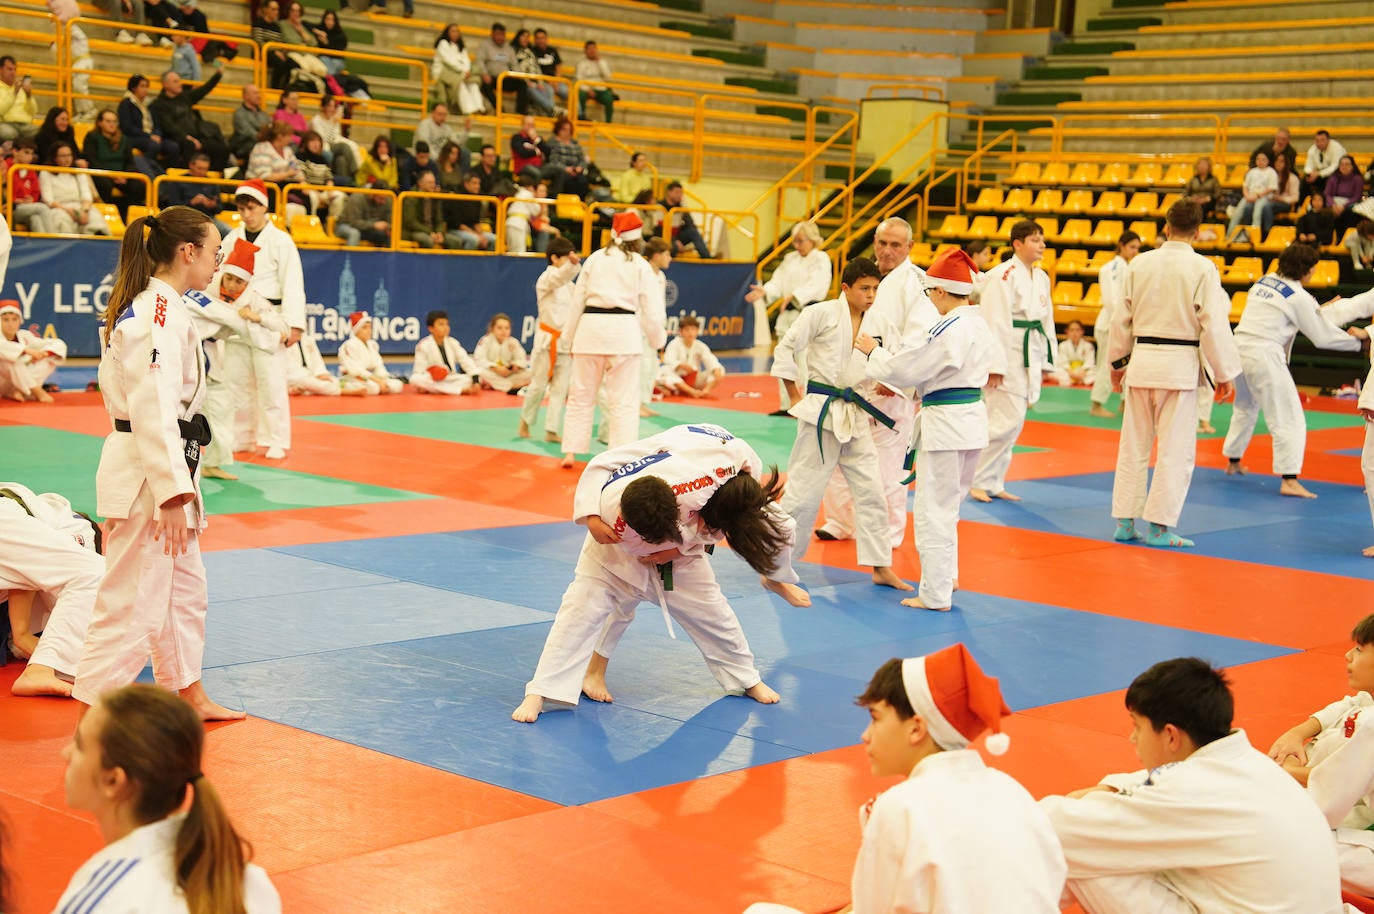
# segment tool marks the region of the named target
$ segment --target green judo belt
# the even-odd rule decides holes
[[[809,394],[817,393],[827,395],[816,422],[817,430],[818,448],[823,459],[823,427],[831,405],[836,400],[854,404],[890,430],[895,426],[895,421],[869,402],[852,388],[841,388],[816,381],[808,381],[806,391]]]
[[[1012,324],[1015,329],[1020,329],[1025,331],[1023,339],[1023,367],[1029,367],[1029,346],[1033,334],[1037,333],[1046,340],[1047,354],[1049,364],[1054,364],[1054,349],[1041,321],[1023,320],[1013,320]]]
[[[982,400],[982,388],[962,388],[949,388],[932,391],[922,396],[921,403],[923,408],[930,407],[976,403]],[[916,473],[914,466],[916,454],[915,448],[907,451],[903,466],[907,473],[901,484],[904,486],[909,484],[915,479]]]

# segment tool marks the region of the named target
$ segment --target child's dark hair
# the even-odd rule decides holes
[[[497,322],[504,320],[509,324],[511,324],[511,318],[503,312],[498,312],[490,318],[487,328],[489,332],[493,330]]]
[[[872,278],[881,280],[882,275],[876,264],[872,260],[860,257],[849,261],[843,272],[841,280],[843,285],[852,286],[863,278]]]
[[[1076,325],[1081,330],[1079,331],[1085,330],[1084,326],[1081,321],[1075,319],[1068,322],[1066,326],[1066,330],[1070,329]]]
[[[561,235],[554,238],[549,241],[546,249],[546,259],[551,264],[556,257],[566,257],[573,253],[576,249],[572,242],[566,237]]]
[[[788,547],[787,531],[779,517],[766,508],[782,494],[782,484],[776,467],[771,467],[769,475],[758,481],[745,470],[721,485],[699,511],[699,517],[706,526],[725,535],[732,549],[758,573],[767,575],[775,569],[777,557]]]
[[[621,512],[627,525],[647,543],[653,544],[670,543],[681,543],[682,539],[679,523],[677,500],[670,485],[659,477],[647,476],[627,484],[621,495]]]
[[[1127,245],[1133,242],[1142,242],[1143,240],[1139,234],[1131,230],[1125,230],[1119,237],[1115,248],[1119,252]]]
[[[1022,241],[1035,236],[1044,234],[1044,230],[1039,224],[1032,220],[1026,219],[1022,219],[1014,224],[1010,231],[1010,240],[1013,244],[1018,241]]]
[[[1353,629],[1351,635],[1351,639],[1358,645],[1362,647],[1374,643],[1374,615],[1370,615],[1361,620]]]
[[[1320,256],[1316,248],[1306,244],[1294,243],[1283,250],[1278,259],[1277,272],[1280,277],[1296,280],[1300,280],[1318,264]]]
[[[1190,200],[1182,199],[1173,203],[1166,214],[1166,221],[1169,227],[1179,234],[1190,235],[1197,231],[1202,221],[1202,211],[1200,205]]]
[[[695,315],[687,314],[680,317],[678,323],[679,329],[686,327],[700,328],[700,321]]]
[[[973,239],[962,243],[961,249],[972,258],[988,248],[988,242],[984,239]]]
[[[856,704],[862,707],[870,707],[880,702],[885,702],[892,707],[900,719],[907,720],[915,716],[915,712],[907,695],[902,672],[903,660],[894,658],[886,662],[876,671],[865,690],[856,700]]]
[[[426,312],[426,328],[432,328],[438,320],[449,320],[449,316],[447,310],[437,309]]]
[[[1198,748],[1225,737],[1231,731],[1234,712],[1234,700],[1225,674],[1202,659],[1193,657],[1171,659],[1155,664],[1137,677],[1130,686],[1125,697],[1125,706],[1129,711],[1148,719],[1156,733],[1170,723],[1185,733]]]

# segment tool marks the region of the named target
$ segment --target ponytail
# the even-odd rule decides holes
[[[179,246],[186,243],[200,243],[212,221],[206,214],[186,206],[173,206],[161,211],[157,216],[149,215],[138,218],[128,226],[121,244],[115,280],[107,304],[104,320],[108,337],[119,317],[128,309],[134,298],[145,290],[151,277],[158,268],[171,263]]]
[[[700,510],[699,517],[709,528],[723,533],[732,549],[758,573],[766,575],[775,569],[778,556],[788,547],[788,531],[780,513],[769,509],[770,505],[781,496],[783,487],[776,467],[772,467],[769,474],[760,482],[747,471],[741,472],[722,485]]]
[[[245,864],[252,855],[251,847],[234,829],[215,789],[202,774],[192,780],[192,800],[176,839],[174,861],[178,884],[187,899],[189,914],[245,914],[243,876]]]
[[[612,237],[609,246],[619,249],[624,255],[627,260],[632,260],[634,255],[642,253],[643,245],[643,240],[639,238],[628,240]]]

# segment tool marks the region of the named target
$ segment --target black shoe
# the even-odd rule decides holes
[[[817,539],[824,541],[838,541],[839,538],[832,534],[822,528],[814,529],[814,533]]]

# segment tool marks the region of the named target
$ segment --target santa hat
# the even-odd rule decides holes
[[[241,183],[235,190],[235,197],[247,196],[255,200],[265,207],[270,206],[266,185],[262,180],[254,179]]]
[[[255,263],[255,254],[261,248],[243,238],[236,238],[233,247],[221,268],[222,272],[235,276],[245,281],[251,280],[253,275]]]
[[[928,655],[902,660],[902,675],[907,696],[914,710],[926,723],[934,740],[941,748],[949,750],[965,748],[987,730],[993,731],[986,744],[989,753],[1000,755],[1007,751],[1010,739],[1001,732],[1001,718],[1011,712],[1003,701],[997,679],[986,675],[962,643],[958,643]]]
[[[371,318],[366,311],[355,311],[349,315],[350,333],[355,336],[362,325],[371,324]]]
[[[968,254],[959,248],[951,248],[937,256],[926,272],[926,286],[931,287],[938,287],[954,295],[967,296],[971,294],[974,288],[973,281],[979,272],[976,264]]]
[[[4,300],[0,302],[0,314],[11,313],[18,315],[22,318],[23,314],[18,301],[14,300]]]
[[[641,239],[642,235],[643,222],[638,213],[632,210],[618,212],[613,218],[612,227],[612,239],[619,241],[629,241]]]

